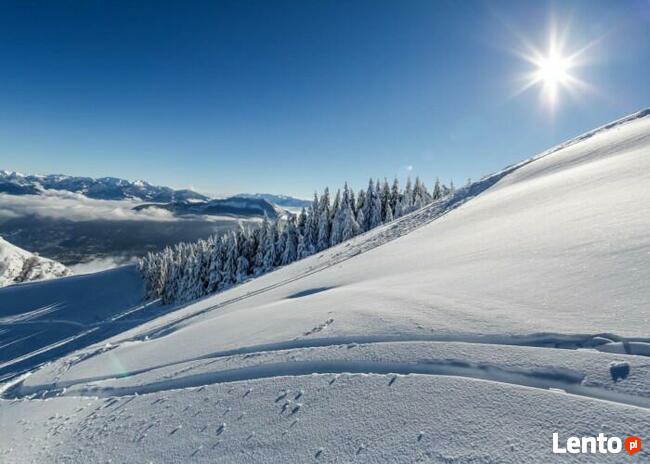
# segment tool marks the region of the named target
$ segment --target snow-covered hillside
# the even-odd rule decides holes
[[[484,179],[457,194],[323,252],[133,328],[53,362],[4,386],[0,409],[0,456],[8,462],[278,462],[622,462],[622,455],[552,455],[552,436],[649,436],[650,429],[650,223],[650,110],[607,126]],[[650,461],[650,454],[644,449],[631,459]]]
[[[307,208],[311,203],[311,201],[297,198],[286,195],[280,195],[265,193],[256,193],[252,194],[240,193],[235,195],[236,197],[247,198],[262,199],[274,204],[283,208],[288,208],[298,210],[303,207]]]
[[[55,278],[70,275],[71,271],[62,264],[52,260],[40,257],[13,245],[0,237],[0,287],[6,286],[16,283]]]
[[[134,208],[138,211],[154,209],[161,209],[169,211],[178,216],[222,216],[240,218],[262,217],[267,216],[274,219],[281,216],[285,211],[277,206],[264,199],[260,199],[239,197],[231,197],[223,199],[214,199],[205,201],[177,202],[162,204],[157,203],[140,205]]]

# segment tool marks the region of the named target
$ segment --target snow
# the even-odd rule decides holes
[[[36,280],[50,279],[70,275],[71,271],[62,264],[52,260],[35,255],[12,244],[0,237],[0,287],[22,282],[26,282]]]
[[[0,380],[14,376],[79,348],[96,342],[174,309],[170,307],[161,308],[156,302],[143,302],[144,284],[134,264],[97,273],[67,277],[60,279],[14,285],[0,289]]]
[[[650,430],[650,364],[648,360],[650,308],[650,234],[650,116],[643,112],[592,132],[484,179],[457,194],[330,249],[216,295],[136,325],[58,359],[4,385],[0,408],[0,455],[9,462],[297,462],[560,462],[551,452],[554,431],[562,438],[598,435],[647,437]],[[63,297],[77,302],[74,288],[54,290],[72,278],[40,284],[44,297],[37,302],[24,294],[25,303],[11,315],[20,318]],[[570,462],[616,462],[617,457],[602,455],[564,455]],[[132,295],[111,310],[137,305],[138,293],[120,285],[112,291]],[[650,454],[644,449],[633,458],[649,461]],[[8,297],[0,290],[0,307]]]

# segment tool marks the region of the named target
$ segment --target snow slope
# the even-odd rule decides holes
[[[101,272],[9,286],[0,289],[0,381],[17,375],[80,348],[88,346],[173,310],[173,307],[162,307],[156,302],[144,302],[144,283],[134,264]]]
[[[623,455],[551,455],[552,436],[637,435],[646,440],[650,431],[650,233],[650,111],[645,111],[599,129],[486,178],[453,196],[327,251],[125,331],[108,340],[59,359],[4,386],[0,412],[0,455],[10,462],[255,462],[622,462]],[[650,461],[650,453],[643,449],[632,460]]]
[[[0,237],[0,287],[6,286],[11,284],[36,280],[50,279],[70,275],[71,271],[62,264],[49,259],[40,257],[13,245]]]

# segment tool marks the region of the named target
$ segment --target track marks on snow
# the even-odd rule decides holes
[[[57,375],[53,377],[51,383],[28,387],[20,386],[21,382],[17,383],[18,388],[10,388],[5,395],[10,397],[31,395],[37,392],[41,394],[50,391],[56,393],[63,389],[81,384],[113,379],[117,377],[131,377],[166,368],[199,361],[215,362],[219,359],[239,355],[256,356],[260,354],[307,348],[323,348],[345,346],[349,349],[362,345],[392,343],[432,342],[437,343],[462,343],[488,345],[517,346],[573,350],[588,348],[603,351],[612,343],[627,343],[631,340],[611,334],[569,334],[540,333],[531,335],[513,336],[489,335],[390,335],[326,337],[320,338],[312,337],[274,343],[256,345],[229,350],[214,352],[192,358],[150,366],[146,368],[102,375],[75,379],[71,381],[61,380],[59,376],[73,366],[107,351],[117,349],[119,345],[104,346],[96,350],[83,353],[64,364]],[[194,368],[185,366],[176,375],[188,372]],[[638,343],[648,343],[648,340],[632,339]]]
[[[334,322],[334,318],[330,318],[328,319],[322,323],[314,327],[310,330],[303,333],[303,336],[308,336],[321,332]]]
[[[214,384],[248,381],[281,377],[290,377],[310,375],[324,375],[330,377],[330,386],[341,375],[383,375],[390,376],[386,386],[392,387],[400,375],[451,376],[476,380],[503,383],[524,387],[558,391],[589,398],[644,408],[650,408],[650,398],[636,396],[599,387],[583,385],[584,375],[579,372],[567,369],[550,367],[542,368],[527,368],[508,367],[487,363],[476,363],[454,360],[427,360],[415,362],[398,362],[337,359],[339,360],[318,360],[275,362],[245,367],[200,373],[134,385],[118,386],[104,385],[100,382],[93,384],[77,384],[66,389],[32,393],[42,397],[63,396],[119,397],[155,393],[171,390],[185,389]],[[289,393],[285,392],[276,398],[276,403],[282,403],[281,413],[296,414],[302,405],[299,401],[301,394],[289,399]],[[247,396],[253,391],[250,387],[243,396]]]

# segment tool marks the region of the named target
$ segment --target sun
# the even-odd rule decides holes
[[[534,57],[531,60],[536,68],[532,74],[532,85],[541,85],[542,89],[542,98],[553,108],[557,103],[558,95],[561,88],[569,88],[577,79],[570,74],[573,64],[570,57],[566,56],[559,51],[551,49],[547,54]]]
[[[563,56],[552,52],[547,56],[540,59],[537,64],[536,79],[546,85],[550,85],[554,86],[567,84],[571,80],[569,73],[571,66],[570,60]]]
[[[569,52],[567,44],[567,29],[559,34],[557,28],[552,27],[548,36],[548,45],[544,51],[524,40],[525,51],[516,53],[528,62],[531,68],[528,72],[523,75],[523,84],[516,94],[520,93],[532,87],[538,87],[540,91],[540,101],[552,111],[559,103],[560,97],[566,94],[574,94],[581,90],[592,90],[586,83],[577,77],[576,71],[587,62],[586,51],[592,47],[593,43],[580,49],[575,49]]]

